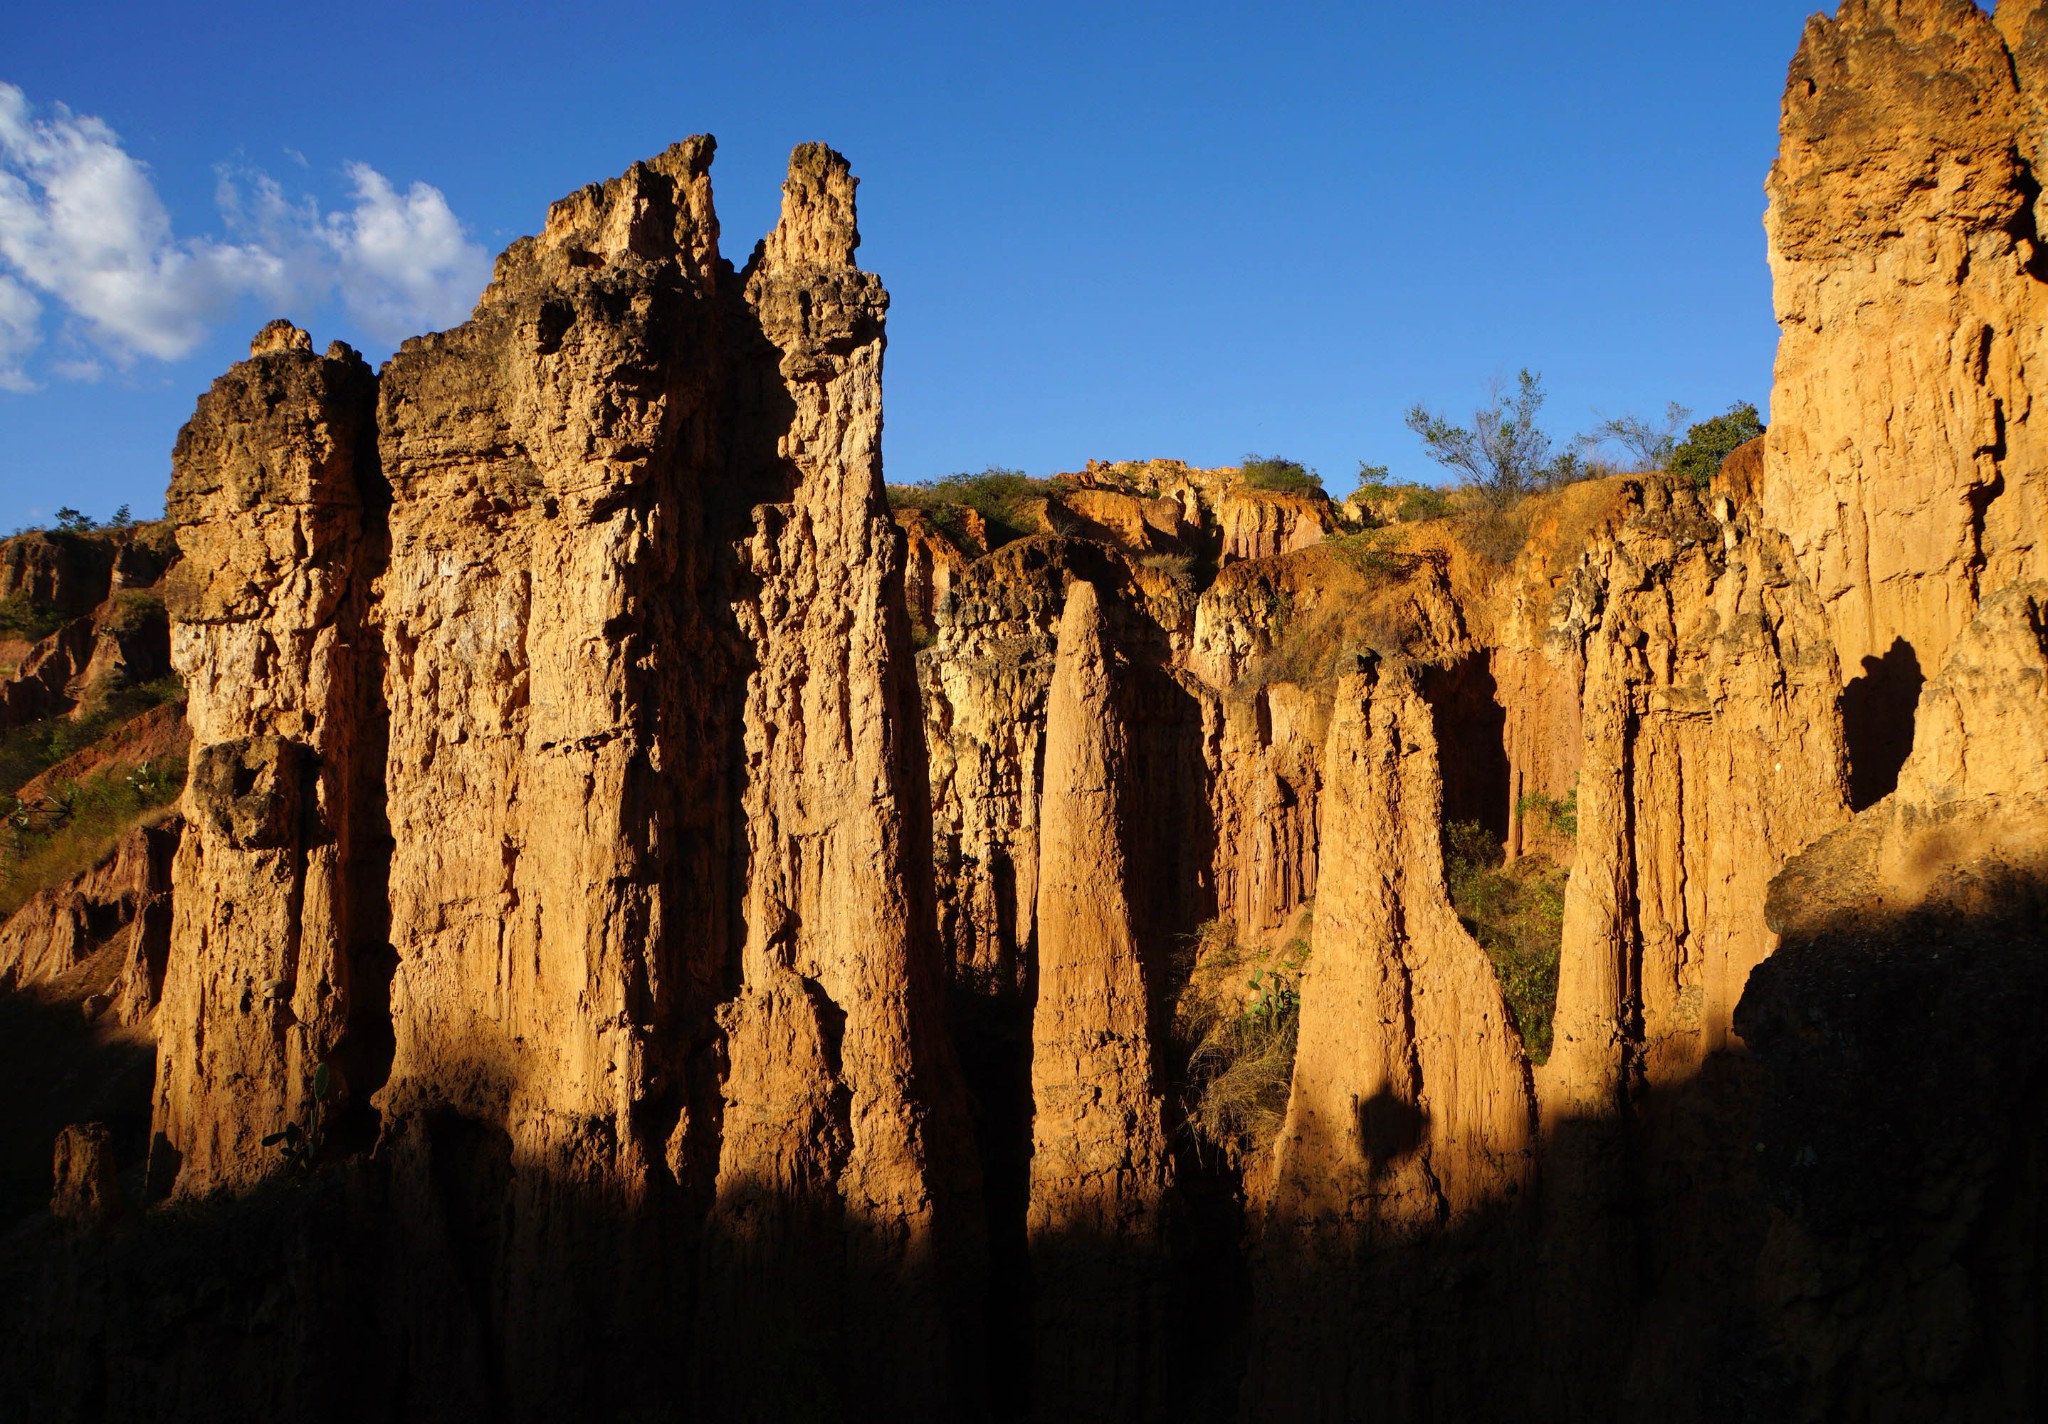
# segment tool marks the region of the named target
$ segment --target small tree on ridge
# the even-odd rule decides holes
[[[1503,508],[1549,483],[1553,467],[1550,438],[1536,422],[1545,398],[1540,374],[1521,369],[1511,392],[1505,382],[1496,380],[1489,389],[1489,403],[1475,411],[1471,428],[1453,425],[1448,419],[1418,403],[1407,413],[1406,424],[1420,437],[1430,458],[1452,470],[1490,505]]]

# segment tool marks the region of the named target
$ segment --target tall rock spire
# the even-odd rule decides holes
[[[188,827],[173,869],[173,950],[167,965],[155,1103],[152,1175],[184,1196],[247,1185],[285,1165],[284,1153],[263,1145],[265,1136],[343,1113],[358,1126],[389,1057],[376,1043],[382,878],[363,862],[377,850],[382,749],[373,634],[365,626],[382,513],[373,422],[375,379],[358,354],[339,343],[317,357],[305,332],[278,321],[258,335],[249,356],[213,384],[178,439],[167,506],[184,554],[167,587],[175,664],[186,682],[193,746],[185,809]]]
[[[2030,397],[2031,374],[2048,365],[2048,295],[2038,215],[2043,28],[2037,4],[2005,0],[1995,21],[1970,0],[1844,0],[1836,16],[1810,19],[1787,84],[1766,220],[1780,337],[1761,497],[1765,519],[1783,531],[1827,610],[1844,675],[1857,683],[1847,707],[1861,803],[1885,792],[1909,746],[1913,700],[1986,595],[2009,581],[2048,572],[2048,427]]]
[[[710,1346],[719,1398],[777,1399],[830,1413],[813,1389],[869,1417],[952,1420],[968,1407],[975,1314],[952,1297],[949,1273],[975,1255],[975,1186],[961,1086],[942,1029],[922,732],[902,589],[902,548],[883,495],[880,455],[884,293],[878,278],[855,268],[854,182],[844,157],[810,143],[793,152],[780,220],[746,273],[745,304],[773,353],[781,389],[765,389],[736,456],[788,491],[786,500],[760,506],[745,558],[758,588],[734,609],[758,659],[746,688],[744,720],[746,872],[739,994],[721,1013],[728,1059],[712,1263],[729,1325]]]
[[[1029,1217],[1037,1322],[1037,1408],[1044,1419],[1128,1420],[1154,1418],[1160,1405],[1162,1216],[1170,1168],[1149,1020],[1150,997],[1133,927],[1126,853],[1129,750],[1113,683],[1113,662],[1094,585],[1077,579],[1069,590],[1048,699],[1039,844],[1037,968],[1031,1083],[1035,1109]]]

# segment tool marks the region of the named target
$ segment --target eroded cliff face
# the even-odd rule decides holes
[[[1787,533],[1799,566],[1827,609],[1845,677],[1853,680],[1849,713],[1866,779],[1859,806],[1882,796],[1909,748],[1913,698],[1969,622],[1982,595],[2048,569],[2048,498],[2038,474],[2044,459],[2040,421],[2031,407],[2031,372],[2040,367],[2044,301],[2038,216],[2042,54],[2039,6],[2006,0],[1995,19],[1967,0],[1845,0],[1834,18],[1812,18],[1791,69],[1766,222],[1781,335],[1761,499],[1765,521]]]
[[[1594,544],[1554,606],[1554,658],[1583,669],[1577,853],[1566,909],[1555,1050],[1541,1077],[1550,1112],[1578,1113],[1610,1110],[1628,1074],[1653,1084],[1682,1083],[1731,1043],[1730,1017],[1750,972],[1775,947],[1762,916],[1763,891],[1780,865],[1846,817],[1845,756],[1835,712],[1836,669],[1821,606],[1791,567],[1780,539],[1726,499],[1653,482],[1635,493],[1619,530]]]

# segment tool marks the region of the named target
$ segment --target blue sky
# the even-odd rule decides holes
[[[1789,0],[1724,0],[1712,6],[1629,3],[824,5],[386,6],[90,4],[13,7],[0,57],[0,148],[0,386],[0,530],[44,519],[56,508],[160,510],[173,438],[199,392],[280,311],[381,361],[404,331],[459,320],[500,247],[538,226],[550,200],[699,130],[719,137],[714,179],[728,256],[740,259],[773,221],[788,148],[818,138],[847,153],[861,179],[862,259],[892,290],[884,459],[898,482],[999,463],[1046,475],[1097,458],[1168,456],[1217,465],[1254,450],[1310,462],[1341,495],[1362,458],[1406,477],[1435,477],[1401,415],[1415,401],[1468,412],[1490,379],[1529,365],[1545,374],[1557,434],[1678,399],[1703,415],[1768,394],[1775,335],[1760,219],[1784,75],[1810,5]]]

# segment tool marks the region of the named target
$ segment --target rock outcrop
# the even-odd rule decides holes
[[[759,454],[789,494],[757,508],[745,558],[759,591],[735,610],[758,659],[745,687],[745,934],[738,996],[720,1010],[728,1060],[715,1220],[728,1253],[718,1283],[773,1322],[791,1307],[780,1293],[807,1293],[845,1345],[778,1360],[776,1345],[736,1341],[770,1369],[817,1367],[859,1408],[906,1418],[949,1418],[978,1370],[948,1274],[973,1260],[979,1221],[964,1099],[941,1019],[923,738],[902,585],[901,543],[885,504],[880,465],[882,325],[887,299],[877,278],[855,267],[854,182],[845,159],[819,144],[794,153],[780,220],[746,274],[745,303],[778,359],[786,417],[777,412]],[[844,1251],[844,1269],[819,1272],[819,1249]],[[760,1399],[761,1379],[745,1376],[735,1398]]]
[[[162,817],[125,833],[99,862],[58,887],[39,891],[0,927],[0,990],[20,991],[61,982],[101,955],[109,958],[98,978],[105,980],[106,1006],[120,1025],[139,1025],[155,1010],[163,986],[171,935],[171,867],[182,829],[175,815]]]
[[[1220,560],[1224,563],[1272,557],[1319,544],[1336,526],[1328,499],[1235,486],[1226,490],[1216,499],[1215,514],[1221,543]]]
[[[1653,483],[1640,487],[1614,534],[1596,542],[1554,604],[1552,655],[1583,670],[1577,854],[1566,906],[1555,1052],[1541,1076],[1549,1113],[1596,1116],[1613,1110],[1633,1073],[1652,1083],[1681,1083],[1731,1043],[1730,1018],[1750,971],[1775,947],[1762,915],[1763,891],[1780,866],[1846,817],[1845,757],[1835,713],[1835,666],[1824,613],[1794,570],[1778,536],[1722,500],[1714,509],[1696,492]]]
[[[1265,1222],[1246,1418],[1337,1419],[1365,1415],[1406,1417],[1416,1400],[1433,1400],[1415,1413],[1457,1416],[1458,1381],[1427,1382],[1446,1346],[1444,1320],[1415,1301],[1401,1247],[1418,1236],[1465,1228],[1475,1215],[1515,1197],[1531,1178],[1535,1121],[1526,1063],[1491,964],[1453,912],[1445,889],[1440,838],[1443,798],[1433,720],[1411,665],[1376,661],[1340,682],[1329,740],[1322,814],[1326,874],[1317,900],[1312,956],[1303,982],[1300,1037],[1287,1116],[1277,1144],[1272,1195]]]

